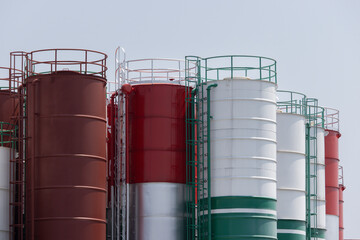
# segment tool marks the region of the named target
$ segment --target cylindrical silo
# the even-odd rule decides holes
[[[186,133],[185,116],[186,106],[185,102],[186,90],[183,77],[184,62],[179,60],[163,59],[128,60],[124,66],[127,73],[122,89],[126,97],[126,107],[125,111],[126,119],[127,182],[128,186],[128,240],[156,240],[161,239],[184,240],[186,235],[185,220],[186,152]]]
[[[9,68],[4,67],[0,67],[0,121],[2,121],[6,123],[11,123],[12,121],[12,117],[14,114],[14,108],[15,110],[14,103],[14,97],[12,97],[10,89],[10,73],[11,69]]]
[[[279,240],[306,240],[306,204],[305,181],[306,177],[305,144],[305,118],[306,96],[299,93],[279,90],[278,92],[277,133],[277,212],[278,220],[277,224],[278,228],[277,236]]]
[[[12,154],[12,149],[14,146],[13,141],[12,143],[14,137],[13,130],[9,130],[11,127],[9,123],[1,122],[0,120],[0,240],[8,240],[10,232],[9,226],[10,226],[9,220],[10,208],[9,210],[10,196],[10,157]]]
[[[199,187],[198,191],[200,210],[198,214],[200,239],[277,239],[276,194],[276,65],[275,60],[260,57],[240,56],[221,56],[201,59],[201,77],[197,87],[197,140],[199,144],[197,150],[197,159]]]
[[[35,51],[27,54],[28,76],[25,80],[26,86],[26,137],[26,239],[35,240],[76,240],[82,239],[93,240],[105,240],[106,218],[106,97],[106,68],[105,63],[107,56],[101,53],[88,50],[60,49]],[[77,54],[82,56],[74,60],[64,59],[69,53],[73,56]]]
[[[343,214],[343,206],[344,202],[343,195],[343,191],[345,190],[345,186],[342,184],[340,184],[339,187],[339,240],[344,240],[344,231]]]
[[[339,162],[338,141],[341,135],[339,132],[339,111],[335,109],[325,108],[325,126],[326,130],[325,143],[325,168],[326,190],[326,227],[327,225],[326,238],[328,240],[339,240],[339,172]]]
[[[346,188],[344,185],[343,167],[341,166],[339,166],[339,240],[343,240],[344,238],[344,232],[343,213],[343,206],[344,202],[343,193]]]

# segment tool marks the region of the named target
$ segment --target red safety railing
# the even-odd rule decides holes
[[[105,78],[107,69],[106,65],[107,55],[101,52],[91,50],[81,49],[45,49],[41,50],[37,50],[26,54],[26,59],[27,57],[26,69],[28,76],[36,75],[41,74],[49,74],[60,71],[74,71],[82,74],[99,76]]]
[[[324,121],[325,119],[324,125],[325,129],[330,130],[336,131],[339,132],[339,110],[331,108],[324,107]]]

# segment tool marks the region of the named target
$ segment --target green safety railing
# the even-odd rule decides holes
[[[285,90],[277,90],[277,98],[278,96],[277,104],[277,108],[279,112],[296,114],[303,115],[305,116],[307,112],[306,109],[307,104],[306,99],[306,95],[298,92],[289,91]]]
[[[0,122],[0,147],[4,147],[15,148],[16,144],[17,128],[18,127],[14,125],[6,122]]]
[[[189,56],[185,58],[191,61],[198,60],[199,72],[200,76],[199,81],[205,82],[221,80],[225,78],[236,78],[241,77],[250,79],[255,80],[260,80],[272,82],[277,84],[276,60],[267,57],[246,55],[225,55],[223,56],[218,56],[205,58],[201,58],[196,56]]]

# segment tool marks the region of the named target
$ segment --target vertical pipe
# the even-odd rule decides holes
[[[310,202],[311,202],[310,197],[310,124],[308,123],[306,123],[306,195],[307,193],[306,200],[306,238],[307,240],[311,240],[311,219],[310,212],[311,214],[310,207],[311,207]]]
[[[210,100],[211,102],[211,96],[210,92],[211,88],[216,87],[219,85],[217,84],[212,84],[208,86],[206,90],[207,90],[207,162],[208,192],[208,239],[210,240],[212,239],[211,234],[211,184],[211,149],[210,134],[211,130],[210,126],[210,122],[212,118],[211,113],[211,109],[210,104],[211,106]]]

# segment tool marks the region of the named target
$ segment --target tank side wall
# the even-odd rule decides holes
[[[93,77],[71,72],[59,72],[49,75],[35,76],[27,79],[27,110],[28,118],[27,125],[29,141],[27,141],[27,153],[26,178],[27,182],[26,189],[27,198],[26,205],[27,212],[26,216],[27,236],[35,235],[38,240],[51,239],[55,240],[66,239],[105,239],[106,217],[106,102],[105,88],[106,82],[103,78]],[[34,233],[30,232],[34,224]]]

